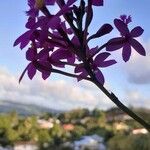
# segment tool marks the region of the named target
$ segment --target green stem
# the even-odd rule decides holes
[[[78,78],[80,76],[78,75],[77,75],[66,72],[59,70],[55,69],[51,69],[51,73],[52,72],[64,75],[69,77]],[[87,77],[86,78],[82,78],[89,81],[91,81],[91,78]]]
[[[122,103],[121,102],[111,91],[111,93],[99,82],[98,81],[90,66],[91,65],[87,62],[86,57],[85,58],[83,53],[84,43],[84,37],[81,38],[79,33],[78,31],[82,32],[82,30],[81,29],[77,29],[74,25],[72,21],[72,19],[71,21],[68,14],[66,15],[64,15],[64,17],[70,26],[73,30],[75,34],[79,39],[81,42],[82,47],[81,45],[80,56],[79,54],[75,54],[79,56],[83,62],[86,70],[91,78],[88,78],[88,80],[95,84],[110,100],[116,104],[119,108],[125,112],[131,117],[139,123],[144,127],[150,132],[150,125],[137,115],[131,110]],[[108,42],[104,44],[98,49],[96,54],[101,51],[101,50],[107,46],[107,44],[122,44],[119,42],[121,41],[117,41],[112,43]],[[64,3],[64,0],[60,1],[61,0],[56,0],[60,3],[57,4],[61,7]],[[86,32],[91,20],[87,23],[87,27],[85,27],[84,31]],[[56,72],[64,75],[68,75],[61,72]],[[89,0],[88,0],[89,6],[91,1]],[[74,51],[77,52],[75,48],[74,50],[75,47],[73,47]],[[123,39],[121,42],[124,42]],[[61,3],[62,1],[62,4]],[[92,19],[92,16],[91,17]]]
[[[87,62],[83,63],[85,64],[85,67],[87,71],[91,77],[93,83],[104,93],[105,93],[106,96],[113,102],[122,110],[135,120],[148,130],[150,133],[150,124],[149,124],[146,122],[141,118],[137,115],[131,110],[127,107],[117,98],[115,94],[111,92],[111,93],[97,80],[94,74],[89,66]]]

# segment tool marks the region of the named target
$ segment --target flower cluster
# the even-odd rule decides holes
[[[120,33],[120,37],[115,38],[108,40],[108,42],[100,46],[90,47],[89,42],[90,41],[103,36],[110,33],[113,29],[112,25],[106,23],[100,27],[98,31],[90,36],[88,30],[93,18],[93,7],[98,6],[103,6],[103,0],[86,0],[88,1],[80,0],[79,5],[77,0],[28,0],[29,9],[26,13],[28,17],[28,20],[26,24],[27,31],[15,40],[14,46],[20,44],[20,49],[28,48],[26,52],[26,58],[29,62],[29,63],[23,72],[20,78],[20,82],[26,71],[30,79],[33,79],[37,71],[41,72],[42,76],[44,80],[48,78],[52,72],[59,73],[73,77],[77,78],[78,81],[85,79],[93,79],[94,77],[103,85],[105,81],[101,69],[113,65],[117,63],[114,59],[110,59],[111,52],[118,49],[123,48],[122,53],[123,59],[125,62],[129,60],[131,53],[131,46],[141,55],[145,55],[145,51],[143,47],[135,38],[140,36],[143,32],[142,28],[138,26],[130,31],[128,26],[131,21],[131,16],[128,17],[125,15],[120,16],[120,18],[114,20],[114,24],[117,29]],[[55,14],[52,14],[48,8],[49,5],[58,5],[59,9]],[[74,73],[68,73],[61,70],[67,66],[72,66],[74,69]],[[105,51],[101,51],[103,48]]]

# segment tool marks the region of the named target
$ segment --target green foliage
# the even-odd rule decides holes
[[[41,143],[47,143],[45,142],[49,143],[50,142],[51,144],[52,140],[52,139],[46,129],[40,129],[38,132],[38,142]]]
[[[53,117],[53,114],[48,112],[46,112],[39,118],[47,120],[51,117]]]
[[[78,139],[85,135],[90,135],[97,134],[104,137],[105,140],[108,144],[108,150],[150,150],[150,135],[130,135],[130,130],[133,128],[141,127],[133,120],[124,121],[124,123],[128,125],[130,129],[129,131],[123,132],[119,132],[114,130],[113,126],[113,122],[109,124],[106,120],[106,112],[95,109],[90,112],[86,109],[77,109],[69,112],[66,112],[59,115],[61,121],[60,125],[54,122],[53,128],[49,129],[41,129],[37,122],[37,117],[35,116],[22,117],[18,116],[16,112],[14,112],[7,114],[0,115],[0,145],[6,146],[8,145],[12,145],[16,142],[21,141],[31,141],[36,142],[40,145],[40,150],[63,149],[61,146],[63,142],[72,141]],[[74,125],[74,129],[70,131],[65,130],[62,125],[64,123],[70,123]],[[57,117],[50,114],[45,114],[41,117],[46,120],[50,118],[57,119]],[[147,114],[144,111],[140,110],[141,115]]]
[[[5,137],[6,135],[6,137],[10,143],[11,144],[12,144],[18,140],[19,140],[19,134],[13,129],[10,129],[6,130]]]
[[[72,132],[72,140],[78,139],[82,136],[86,134],[86,129],[82,126],[78,125],[77,124]]]
[[[118,135],[113,137],[113,138],[109,140],[108,145],[108,150],[149,150],[150,148],[150,134],[146,135],[127,135],[129,136],[122,135]]]
[[[60,114],[59,116],[59,120],[60,118],[61,122],[65,123],[69,123],[73,121],[71,120],[75,120],[78,121],[76,120],[81,119],[87,116],[89,116],[89,110],[87,109],[76,109],[74,110]]]
[[[97,108],[96,108],[91,112],[93,113],[91,113],[93,117],[97,117],[97,118],[102,116],[102,115],[105,113]]]

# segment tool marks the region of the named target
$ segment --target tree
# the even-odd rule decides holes
[[[19,81],[21,81],[26,71],[30,79],[33,79],[37,71],[41,72],[42,76],[44,80],[48,78],[51,73],[57,73],[71,77],[75,78],[79,81],[84,79],[93,83],[103,92],[120,108],[150,131],[150,125],[132,111],[127,107],[121,103],[121,102],[113,92],[109,92],[104,86],[105,81],[104,76],[102,73],[101,68],[105,68],[117,63],[115,59],[110,59],[110,56],[113,51],[120,49],[122,50],[122,57],[124,62],[129,61],[131,54],[131,48],[140,54],[140,55],[145,56],[146,54],[145,50],[141,44],[135,39],[140,36],[141,36],[144,30],[140,26],[136,26],[136,27],[130,30],[129,27],[132,21],[130,16],[122,15],[118,18],[114,19],[114,24],[115,28],[119,31],[120,35],[119,37],[115,37],[111,39],[107,42],[100,46],[92,47],[89,46],[89,42],[95,39],[103,36],[110,33],[113,29],[112,25],[108,23],[103,24],[95,34],[89,35],[88,30],[93,18],[93,6],[103,6],[104,4],[103,0],[87,0],[89,1],[80,0],[79,6],[74,3],[78,0],[68,0],[66,3],[65,0],[55,0],[51,1],[47,0],[36,0],[34,1],[28,0],[29,10],[26,12],[28,16],[28,20],[26,24],[27,31],[22,35],[15,41],[14,46],[20,44],[20,48],[22,49],[30,43],[30,45],[26,53],[26,57],[29,63],[23,72],[21,76]],[[55,14],[51,14],[47,6],[49,5],[53,5],[56,4],[61,9]],[[66,66],[70,66],[74,68],[74,73],[66,72],[59,69],[65,68]],[[100,52],[105,48],[106,51]]]
[[[78,126],[77,124],[72,132],[72,138],[73,140],[78,139],[84,135],[86,134],[86,129],[83,127],[79,125]]]
[[[135,149],[138,150],[146,150],[150,149],[150,140],[149,142],[150,135],[146,134],[148,135],[127,135],[129,136],[125,135],[117,135],[110,139],[108,143],[108,150],[122,150],[126,149],[127,150],[131,150]]]

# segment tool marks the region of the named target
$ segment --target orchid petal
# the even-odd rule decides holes
[[[48,25],[52,30],[53,28],[53,30],[58,28],[60,24],[61,20],[58,16],[54,16],[56,17],[53,17],[49,20]]]
[[[94,72],[97,79],[103,86],[105,81],[105,80],[103,75],[101,71],[98,69],[97,68]]]
[[[103,64],[104,60],[110,56],[110,53],[106,52],[104,52],[99,54],[98,54],[95,59],[94,62],[95,65],[96,63],[96,66],[100,66],[102,62]]]
[[[114,38],[110,40],[106,43],[108,43],[106,46],[106,50],[109,51],[114,51],[119,49],[123,47],[124,43],[125,43],[124,38],[120,37],[116,38]]]
[[[82,64],[78,65],[75,67],[74,73],[75,72],[76,73],[83,72],[85,70]]]
[[[138,37],[143,34],[144,30],[139,26],[135,27],[135,28],[131,30],[131,36],[134,37]]]
[[[36,53],[35,49],[31,48],[29,48],[26,52],[26,58],[27,60],[32,61],[35,59],[37,53]]]
[[[52,67],[51,63],[47,61],[41,61],[37,62],[41,65],[38,67],[38,69],[42,74],[42,78],[45,80],[50,76]]]
[[[82,70],[84,71],[77,77],[78,82],[84,79],[88,76],[88,74],[86,70]]]
[[[94,38],[98,38],[105,35],[109,33],[113,30],[113,27],[109,24],[105,24],[101,26],[101,27],[94,35],[90,36],[88,40],[90,40]]]
[[[125,35],[129,34],[129,30],[127,26],[123,21],[119,19],[115,19],[114,22],[115,25],[118,30],[121,34],[123,36],[127,36]]]
[[[123,60],[126,62],[130,59],[131,53],[131,47],[128,43],[124,45],[122,53]]]
[[[56,0],[45,0],[45,4],[48,5],[54,5]]]
[[[89,57],[93,56],[97,53],[98,47],[97,45],[96,47],[89,49],[87,49],[86,53],[87,57]]]
[[[98,65],[100,66],[97,67],[102,67],[100,68],[107,67],[113,65],[117,63],[116,60],[108,60],[106,61],[105,61]]]
[[[32,80],[36,73],[36,69],[32,62],[28,65],[27,72],[28,70],[28,77]]]
[[[146,54],[146,52],[144,48],[137,40],[133,39],[131,41],[131,46],[141,55],[145,56]]]
[[[26,32],[19,37],[18,37],[14,43],[14,46],[18,45],[19,43],[20,45],[21,50],[22,49],[29,43],[31,36],[33,32],[33,30],[30,30]]]
[[[54,52],[53,52],[51,56],[52,60],[57,61],[61,60],[62,59],[67,59],[71,57],[72,57],[72,53],[71,53],[68,51],[63,49],[59,49],[57,50]]]

